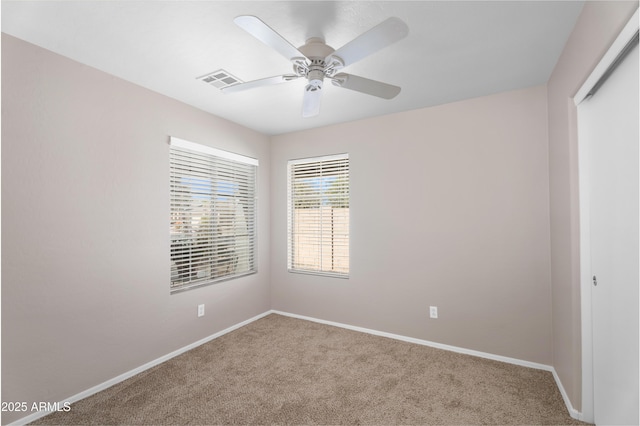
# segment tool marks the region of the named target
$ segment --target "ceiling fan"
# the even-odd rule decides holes
[[[408,26],[400,19],[393,17],[387,19],[336,50],[326,44],[322,38],[316,37],[308,39],[303,46],[296,48],[256,16],[243,15],[235,18],[233,22],[256,38],[274,49],[293,64],[293,73],[260,79],[233,85],[222,89],[226,93],[241,91],[262,86],[287,82],[306,77],[308,82],[305,88],[303,100],[302,117],[318,116],[324,79],[330,80],[333,85],[390,100],[400,93],[400,87],[338,71],[406,37],[408,33]]]

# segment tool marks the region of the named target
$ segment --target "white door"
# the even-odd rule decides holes
[[[581,103],[578,109],[580,149],[587,151],[585,168],[588,176],[589,224],[592,284],[591,289],[591,305],[593,360],[593,416],[596,424],[609,425],[618,424],[639,425],[639,351],[638,347],[639,331],[639,216],[639,103],[638,44],[630,52],[593,96]]]

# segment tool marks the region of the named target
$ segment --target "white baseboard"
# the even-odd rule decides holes
[[[582,421],[583,414],[574,409],[570,401],[555,369],[553,366],[498,355],[444,344],[390,333],[329,321],[319,319],[275,310],[271,310],[272,313],[315,322],[379,336],[436,348],[479,357],[502,362],[551,372],[558,387],[568,412],[572,418]]]
[[[578,411],[574,409],[569,398],[555,369],[556,368],[552,368],[552,373],[558,388],[561,394],[566,407],[571,417],[577,420],[584,421],[583,413]]]
[[[267,311],[254,317],[229,327],[170,353],[104,382],[91,388],[74,395],[58,403],[57,406],[62,406],[66,403],[72,404],[134,376],[140,373],[199,346],[237,329],[266,316],[272,313],[272,311]],[[22,426],[52,413],[48,411],[39,411],[10,423],[8,426]]]
[[[329,321],[274,310],[273,313],[324,324],[361,332],[374,335],[417,344],[445,350],[479,357],[527,367],[548,371],[552,371],[553,367],[548,365],[487,353],[459,347],[439,343],[385,332]]]
[[[571,417],[582,421],[582,414],[573,408],[564,388],[555,370],[552,366],[468,349],[380,331],[294,314],[276,310],[270,310],[227,328],[154,360],[70,397],[58,403],[60,407],[67,403],[72,404],[123,381],[183,353],[273,313],[281,315],[328,325],[388,338],[474,356],[552,372],[554,378],[562,396],[565,404]],[[50,414],[48,411],[39,411],[15,421],[7,426],[22,426]]]

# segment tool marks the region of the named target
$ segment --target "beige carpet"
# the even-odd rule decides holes
[[[57,412],[39,420],[33,424],[146,424],[150,425],[277,424],[368,424],[384,425],[407,424],[500,424],[582,424],[569,416],[551,373],[489,360],[272,314],[201,346],[72,405],[70,412]]]

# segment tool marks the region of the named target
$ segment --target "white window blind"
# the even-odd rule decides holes
[[[172,137],[170,144],[170,178],[171,292],[177,291],[257,272],[256,251],[256,203],[256,175],[258,163],[255,159],[193,143]]]
[[[288,270],[294,272],[302,272],[343,277],[348,277],[349,271],[349,160],[348,153],[330,156],[288,161]]]

